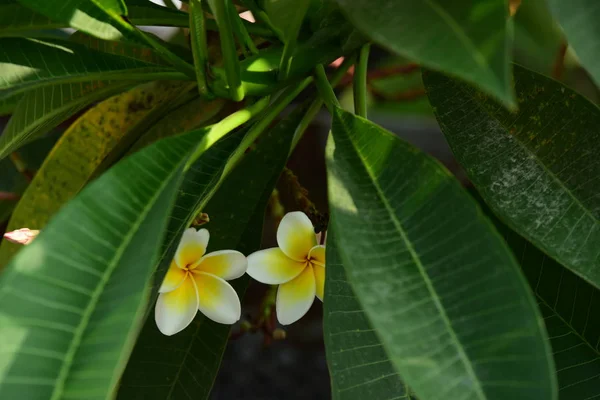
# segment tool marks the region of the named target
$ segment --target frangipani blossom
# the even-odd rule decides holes
[[[227,324],[233,324],[239,320],[241,315],[241,306],[237,293],[227,281],[241,277],[246,272],[247,264],[246,257],[238,251],[230,250],[217,251],[205,254],[209,238],[209,230],[189,228],[184,233],[175,254],[174,258],[159,290],[159,295],[155,309],[155,320],[159,330],[164,334],[169,336],[179,332],[190,324],[199,310],[207,317],[218,323]]]
[[[276,301],[277,320],[283,325],[287,325],[297,321],[309,310],[316,295],[322,302],[324,293],[325,271],[325,246],[319,245],[310,219],[302,212],[290,212],[283,217],[277,230],[277,242],[279,247],[258,251],[248,256],[248,274],[257,281],[267,284],[279,284]]]

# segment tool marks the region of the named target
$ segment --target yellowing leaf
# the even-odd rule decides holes
[[[8,226],[8,230],[14,230],[25,226],[34,229],[43,228],[50,218],[68,201],[84,187],[91,177],[96,175],[98,167],[103,165],[103,161],[135,125],[141,121],[154,108],[176,96],[181,90],[181,83],[148,83],[103,101],[80,117],[62,136],[46,159],[23,195],[13,214]],[[19,247],[4,241],[0,247],[0,266],[5,265]]]

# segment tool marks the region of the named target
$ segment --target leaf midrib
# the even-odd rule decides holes
[[[428,276],[420,259],[402,226],[400,221],[397,219],[392,207],[386,199],[384,194],[376,179],[372,172],[368,167],[362,155],[349,134],[346,135],[355,152],[361,161],[361,163],[369,177],[378,197],[385,207],[391,219],[401,236],[414,262],[417,266],[437,309],[458,352],[462,362],[475,385],[475,390],[478,396],[481,400],[485,400],[486,398],[480,383],[462,345],[459,341],[434,287]],[[346,132],[350,131],[342,118],[338,115],[337,117]],[[358,119],[362,119],[362,117],[354,116]]]
[[[121,246],[118,247],[114,257],[110,261],[106,270],[96,289],[93,293],[87,307],[83,314],[81,321],[74,335],[58,376],[56,380],[56,384],[50,400],[60,400],[63,394],[63,390],[75,357],[90,321],[103,292],[107,285],[120,260],[137,230],[151,210],[166,187],[185,161],[185,156],[167,176],[160,185],[158,189],[151,197],[149,202],[144,206],[135,223],[126,235]]]

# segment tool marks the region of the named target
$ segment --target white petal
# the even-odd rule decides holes
[[[299,275],[304,269],[307,263],[293,260],[287,256],[278,248],[270,248],[253,253],[247,257],[248,265],[247,273],[254,279],[262,283],[269,284],[279,284],[287,282]]]
[[[247,259],[242,253],[232,250],[220,250],[205,255],[197,264],[193,266],[193,271],[205,272],[222,278],[228,280],[239,278],[246,272],[247,266]]]
[[[209,232],[205,229],[201,229],[197,231],[193,228],[187,228],[184,232],[175,254],[175,261],[179,267],[184,268],[189,266],[199,261],[204,254],[205,254],[209,239]]]
[[[198,305],[198,309],[206,316],[216,322],[224,324],[233,324],[239,320],[241,316],[241,306],[240,301],[236,292],[231,285],[221,278],[207,273],[197,272],[192,275],[198,289],[199,300]]]
[[[298,261],[303,261],[307,259],[310,249],[316,245],[316,237],[313,226],[309,218],[301,211],[287,213],[282,219],[278,228],[277,235],[277,242],[282,251],[289,257]]]
[[[301,274],[291,281],[279,286],[276,301],[276,309],[278,321],[283,325],[288,325],[295,322],[305,315],[310,308],[314,301],[316,290],[315,278],[312,266],[307,266]]]
[[[158,329],[165,335],[170,336],[179,332],[187,327],[193,321],[198,309],[198,300],[197,291],[193,280],[188,278],[176,289],[167,293],[161,293],[158,298],[155,308],[155,319]]]
[[[159,293],[164,293],[172,291],[179,287],[184,281],[187,275],[186,271],[178,267],[174,260],[173,260],[167,272],[159,289]]]

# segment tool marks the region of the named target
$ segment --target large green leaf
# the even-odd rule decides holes
[[[600,123],[600,112],[597,107],[578,94],[555,81],[523,68],[514,66],[515,88],[519,103],[519,113],[510,113],[480,92],[459,82],[436,73],[426,73],[424,77],[429,97],[441,127],[454,153],[483,197],[497,215],[514,229],[563,264],[600,288],[600,264],[598,244],[600,237],[600,198],[597,194],[597,180],[600,175],[600,164],[596,162],[600,149],[600,135],[597,128]]]
[[[133,130],[163,104],[171,101],[182,90],[179,82],[167,84],[153,82],[148,84],[141,85],[121,94],[105,100],[89,110],[77,119],[61,137],[50,154],[36,173],[30,185],[24,193],[11,218],[8,229],[12,230],[27,227],[33,229],[42,229],[53,215],[72,198],[94,177],[107,168],[106,160],[131,136]],[[4,241],[0,245],[0,267],[4,266],[14,253],[19,249],[18,245]]]
[[[508,8],[505,0],[487,0],[483,1],[461,0],[450,1],[430,0],[415,1],[411,0],[337,0],[352,22],[375,42],[397,53],[431,68],[454,75],[480,86],[508,105],[514,105],[514,97],[510,82],[510,68],[512,33],[512,22],[508,17]]]
[[[548,3],[554,15],[561,25],[569,43],[575,50],[579,59],[584,67],[588,70],[597,84],[600,84],[600,27],[597,22],[600,17],[600,9],[596,0],[573,0],[569,1],[553,0],[549,0]]]
[[[62,84],[43,87],[25,93],[24,97],[20,100],[0,138],[0,160],[23,145],[43,135],[68,118],[92,103],[127,89],[132,83],[127,81],[114,83],[103,81],[95,81],[67,84]]]
[[[471,198],[439,163],[376,125],[336,108],[327,153],[329,197],[336,243],[351,286],[397,371],[421,400],[444,399],[552,399],[556,397],[556,385],[550,352],[534,300],[510,252]]]
[[[128,57],[119,56],[89,49],[85,46],[73,43],[53,40],[42,40],[19,38],[0,38],[0,48],[4,49],[0,55],[0,100],[30,89],[55,84],[99,80],[134,80],[139,81],[159,79],[186,79],[186,75],[176,72],[170,67],[155,64]]]
[[[32,243],[21,251],[0,278],[0,335],[3,357],[0,372],[0,397],[5,398],[54,399],[110,398],[134,344],[146,304],[151,276],[166,222],[186,161],[198,138],[197,132],[163,140],[123,161],[89,186],[62,210]]]
[[[216,375],[227,342],[230,326],[216,324],[199,313],[192,326],[177,335],[169,337],[163,336],[157,329],[153,318],[148,318],[121,383],[119,398],[169,399],[207,399]],[[298,109],[267,133],[231,172],[203,210],[208,213],[211,222],[207,226],[211,234],[208,251],[234,248],[246,254],[257,250],[260,246],[264,209],[278,177],[285,164],[295,129],[303,113],[304,109]],[[186,213],[194,208],[177,206],[171,220],[178,221],[178,235],[185,227]],[[246,276],[235,282],[236,289],[242,297],[248,281]],[[173,232],[173,238],[179,237]],[[167,266],[171,259],[166,259]]]
[[[381,342],[358,301],[347,279],[335,242],[335,228],[327,231],[328,240],[326,250],[327,269],[326,278],[323,325],[327,359],[330,372],[332,396],[332,400],[373,399],[412,399],[393,366]]]
[[[531,287],[534,291],[548,332],[553,350],[559,386],[559,399],[564,400],[585,400],[600,397],[600,320],[596,318],[600,305],[600,291],[550,258],[529,242],[498,220],[486,206],[478,195],[474,193],[486,214],[490,216],[519,261]]]

